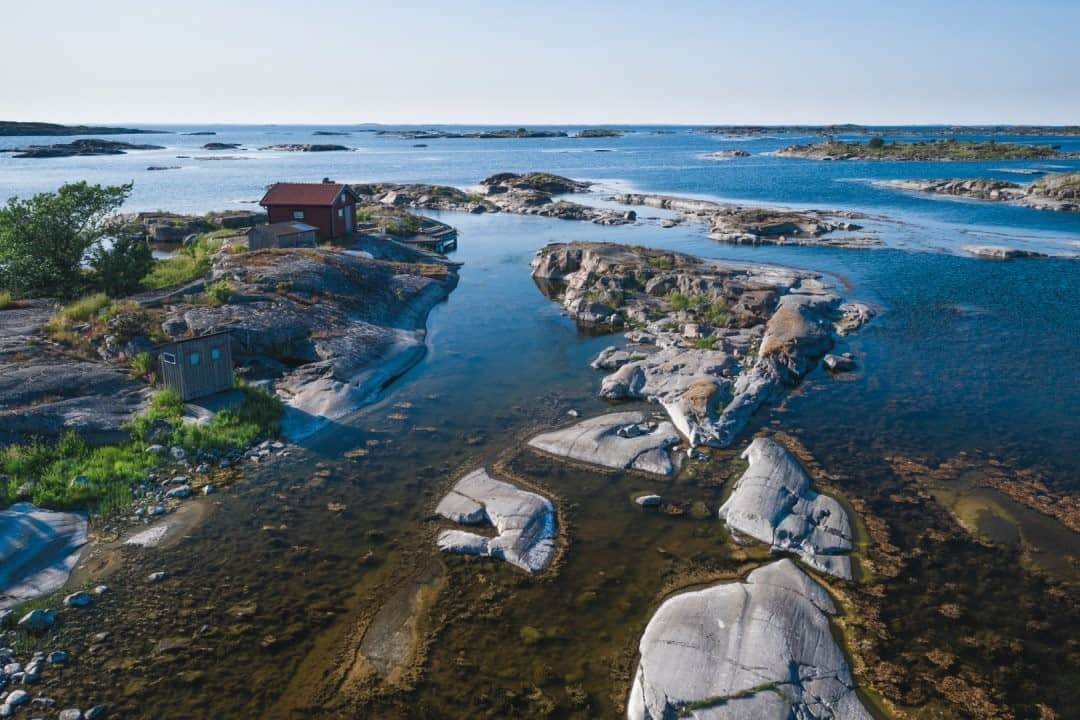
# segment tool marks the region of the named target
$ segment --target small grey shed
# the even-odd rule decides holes
[[[233,366],[230,331],[223,331],[198,337],[177,341],[161,347],[159,351],[159,364],[163,384],[167,387],[176,390],[184,402],[233,388]]]
[[[316,247],[318,228],[307,223],[295,222],[279,222],[266,225],[259,225],[252,227],[248,234],[248,244],[249,250],[273,248]]]

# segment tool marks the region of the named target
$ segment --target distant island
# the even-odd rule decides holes
[[[621,137],[624,133],[617,130],[606,128],[587,128],[576,133],[574,137],[581,138],[610,138]]]
[[[84,156],[123,155],[130,150],[161,150],[163,146],[144,144],[136,144],[96,139],[79,139],[70,143],[47,145],[34,145],[0,150],[0,153],[14,153],[13,158],[54,158]]]
[[[949,139],[909,142],[885,142],[881,137],[874,137],[868,142],[850,142],[831,140],[809,144],[788,146],[776,152],[777,156],[825,160],[843,160],[860,159],[909,161],[1043,159],[1064,157],[1059,147],[1054,145],[1037,145]]]
[[[988,135],[1065,137],[1080,136],[1080,126],[1074,125],[1063,126],[985,125],[964,126],[956,125],[922,126],[879,126],[875,127],[853,124],[832,124],[828,125],[780,125],[776,126],[754,125],[715,126],[697,129],[695,132],[736,137],[752,137],[777,134],[813,134],[825,136],[844,135],[924,135],[929,134],[942,135]]]
[[[567,132],[548,130],[532,130],[523,128],[505,129],[461,132],[430,130],[381,130],[376,133],[382,136],[393,136],[410,139],[509,139],[546,138],[568,137]]]
[[[0,136],[65,136],[88,135],[141,134],[168,134],[168,131],[138,129],[115,127],[105,127],[78,125],[75,126],[38,122],[0,121]]]

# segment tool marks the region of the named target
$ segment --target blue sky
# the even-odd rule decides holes
[[[134,0],[6,2],[0,16],[0,118],[68,122],[438,123],[518,124],[533,123],[1080,123],[1080,0],[949,2],[779,2],[556,0],[543,2],[291,0],[190,0],[170,4]]]

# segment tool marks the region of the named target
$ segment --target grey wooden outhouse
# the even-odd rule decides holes
[[[317,243],[317,236],[318,228],[302,222],[280,222],[267,225],[257,225],[250,229],[248,236],[248,250],[275,248],[315,247]]]
[[[167,387],[177,391],[184,402],[233,388],[233,365],[230,332],[223,331],[198,337],[178,341],[161,347],[158,353],[162,382]]]

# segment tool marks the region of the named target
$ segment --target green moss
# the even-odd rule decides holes
[[[235,236],[235,230],[221,230],[200,235],[185,245],[171,257],[157,261],[152,269],[143,279],[142,284],[149,289],[161,289],[193,281],[209,272],[212,262],[212,255],[221,249],[224,242],[223,238]]]

